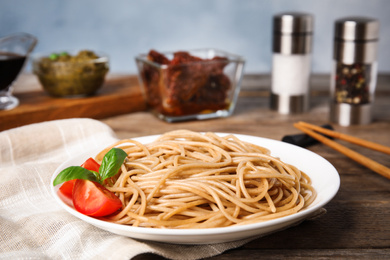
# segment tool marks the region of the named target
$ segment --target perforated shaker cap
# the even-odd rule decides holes
[[[288,12],[275,15],[273,19],[273,52],[285,54],[301,54],[310,53],[312,48],[312,39],[314,20],[313,16],[311,14],[295,12]]]

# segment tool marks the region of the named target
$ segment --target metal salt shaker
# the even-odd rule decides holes
[[[313,16],[305,13],[290,12],[276,15],[273,18],[273,58],[272,68],[271,105],[271,109],[277,111],[282,114],[286,114],[301,113],[307,111],[309,107],[309,86],[311,67],[311,61],[313,26]]]

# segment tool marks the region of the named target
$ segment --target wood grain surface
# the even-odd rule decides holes
[[[390,181],[376,173],[353,161],[323,144],[317,144],[307,148],[328,160],[339,172],[341,179],[341,187],[335,198],[325,207],[327,213],[317,219],[304,222],[298,226],[255,240],[237,249],[233,249],[209,259],[221,260],[234,259],[334,259],[390,259]],[[312,80],[312,91],[311,108],[309,112],[297,115],[281,115],[269,109],[269,93],[270,79],[268,75],[252,75],[245,78],[236,111],[233,116],[227,118],[198,121],[181,122],[172,124],[161,121],[146,111],[139,112],[103,119],[104,122],[114,129],[119,138],[128,138],[152,134],[157,134],[176,129],[188,129],[198,131],[226,132],[252,135],[280,140],[284,135],[301,133],[293,127],[293,122],[304,121],[319,125],[329,123],[329,75],[319,75]],[[377,93],[373,113],[373,123],[366,125],[344,127],[332,124],[337,131],[375,142],[390,146],[390,77],[383,76],[379,78]],[[390,168],[390,156],[342,141],[336,140],[344,145]],[[152,254],[136,256],[135,260],[165,259]]]
[[[136,76],[127,76],[106,80],[103,86],[95,95],[81,98],[57,98],[51,97],[47,94],[38,86],[38,82],[29,83],[31,77],[23,78],[17,82],[17,87],[21,88],[29,84],[29,86],[26,86],[27,91],[19,91],[14,94],[19,99],[20,105],[14,109],[5,111],[0,111],[0,131],[28,124],[58,119],[87,117],[97,119],[138,111],[145,110],[146,106]]]
[[[390,181],[321,143],[307,148],[328,160],[338,170],[341,180],[341,186],[337,195],[325,208],[327,213],[316,219],[304,222],[297,226],[254,240],[239,248],[230,250],[210,259],[222,260],[227,259],[279,259],[283,258],[298,259],[390,259]],[[285,135],[301,133],[293,127],[293,123],[303,121],[318,125],[329,123],[329,75],[314,75],[311,84],[311,107],[309,112],[296,115],[281,115],[269,109],[270,75],[246,75],[235,113],[231,117],[201,121],[193,121],[174,123],[167,123],[158,119],[145,110],[105,117],[100,120],[110,126],[120,138],[129,138],[153,134],[159,134],[176,129],[186,129],[198,131],[228,132],[239,134],[247,134],[279,140]],[[367,125],[360,125],[345,127],[333,124],[336,131],[385,145],[390,147],[390,75],[380,75],[373,110],[373,122]],[[390,168],[390,159],[388,155],[338,140],[336,141]],[[151,254],[143,254],[134,258],[135,260],[162,259],[165,258]]]

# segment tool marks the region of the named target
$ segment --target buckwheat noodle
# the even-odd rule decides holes
[[[311,185],[311,180],[306,174],[295,167],[285,163],[271,155],[268,149],[242,141],[233,135],[229,135],[222,137],[214,133],[199,133],[186,130],[178,130],[163,134],[154,142],[147,144],[142,144],[134,140],[122,140],[100,152],[95,158],[100,161],[106,152],[113,147],[118,147],[124,150],[128,155],[118,174],[107,183],[106,187],[117,195],[122,202],[123,206],[121,212],[104,219],[111,222],[139,227],[183,229],[224,227],[265,221],[293,214],[306,207],[312,203],[316,196],[316,192]]]

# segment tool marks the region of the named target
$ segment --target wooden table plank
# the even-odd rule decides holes
[[[314,220],[304,222],[299,225],[262,238],[256,239],[241,247],[210,258],[215,260],[232,259],[279,259],[283,258],[296,259],[306,258],[311,259],[349,258],[354,259],[388,259],[390,254],[390,181],[360,165],[321,143],[307,148],[328,160],[339,172],[341,179],[341,186],[339,192],[331,202],[325,206],[326,214]],[[182,122],[172,124],[161,121],[146,111],[141,111],[100,120],[109,125],[121,139],[153,134],[159,134],[176,129],[187,129],[197,131],[227,132],[241,134],[247,134],[279,140],[285,135],[300,133],[292,124],[298,121],[305,121],[318,125],[329,123],[329,93],[328,76],[323,75],[313,78],[311,108],[309,112],[296,115],[281,115],[269,109],[269,97],[270,77],[266,75],[246,76],[243,82],[243,89],[240,95],[235,113],[229,118]],[[373,111],[374,121],[370,124],[345,127],[333,124],[336,131],[390,146],[390,77],[386,75],[379,77],[377,93]],[[390,156],[342,142],[346,146],[389,167],[390,167]],[[158,259],[165,259],[152,254],[144,254],[133,258],[137,260]]]
[[[297,248],[298,249],[268,250],[263,250],[243,249],[245,250],[237,249],[233,249],[225,253],[211,258],[207,258],[203,260],[211,259],[216,260],[220,260],[243,259],[247,260],[252,259],[261,259],[274,260],[287,259],[291,260],[306,259],[349,259],[370,260],[389,259],[390,249],[357,249],[352,252],[350,250],[342,249],[327,249],[329,250],[313,249],[310,250]],[[152,254],[143,254],[131,259],[134,260],[162,260],[166,258]]]
[[[329,161],[339,172],[341,179],[341,184],[339,192],[331,202],[325,206],[327,213],[318,218],[262,238],[255,239],[242,247],[225,252],[209,259],[221,260],[228,259],[278,259],[282,258],[297,259],[307,258],[312,259],[348,258],[353,259],[388,259],[390,254],[390,181],[360,165],[321,143],[307,148]],[[305,121],[318,125],[329,123],[329,75],[315,75],[312,79],[311,93],[312,91],[311,108],[307,113],[295,115],[281,115],[269,109],[270,75],[245,75],[243,82],[243,86],[235,112],[231,117],[211,120],[168,123],[160,120],[147,111],[141,109],[134,112],[105,117],[99,120],[110,126],[119,138],[128,138],[161,133],[181,128],[197,131],[227,132],[239,134],[247,134],[279,140],[285,135],[300,133],[292,124],[298,121]],[[367,125],[360,125],[345,127],[333,124],[336,131],[390,146],[390,75],[379,75],[373,112],[374,121]],[[389,167],[390,167],[390,156],[342,142],[348,147]],[[152,254],[144,254],[133,258],[137,260],[156,259],[165,259]]]

